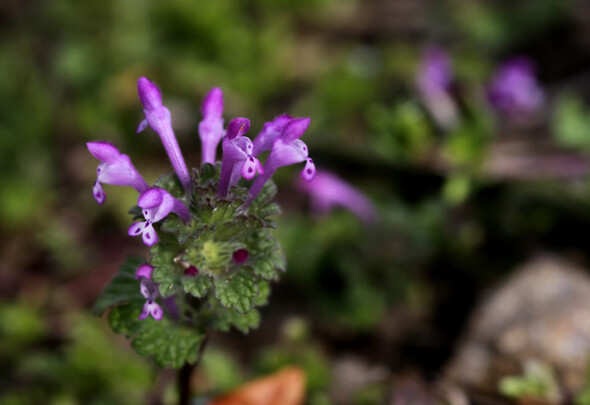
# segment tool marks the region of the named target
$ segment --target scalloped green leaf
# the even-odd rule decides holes
[[[151,319],[146,319],[144,327],[132,341],[132,346],[138,354],[146,356],[152,356],[155,362],[162,367],[170,366],[174,368],[180,368],[186,363],[195,363],[199,354],[199,349],[204,339],[204,335],[193,328],[187,328],[173,323],[166,320],[158,321]]]
[[[208,291],[212,287],[211,277],[204,275],[198,276],[185,276],[181,278],[181,282],[184,288],[185,292],[190,294],[198,298],[202,298]]]
[[[228,277],[214,277],[215,296],[222,305],[227,308],[232,307],[238,312],[244,314],[251,310],[254,303],[254,299],[259,293],[258,287],[252,275],[248,274],[243,271],[239,271]]]
[[[275,238],[266,232],[265,233],[256,235],[251,252],[251,258],[249,261],[249,265],[253,268],[254,274],[266,280],[277,279],[279,271],[285,271],[286,267],[286,260],[280,244],[276,238]]]
[[[260,314],[258,310],[254,309],[245,314],[241,314],[235,313],[230,321],[231,325],[242,332],[242,333],[246,334],[252,329],[257,329],[260,323]]]
[[[123,334],[128,338],[138,333],[143,328],[145,324],[141,321],[138,318],[142,310],[143,303],[129,303],[131,304],[118,305],[111,310],[108,317],[109,326],[117,333]]]
[[[113,278],[110,283],[106,285],[94,303],[93,313],[99,316],[103,314],[108,307],[135,300],[143,300],[140,290],[139,282],[135,278],[135,270],[147,260],[139,256],[128,256],[120,267],[118,272]]]
[[[161,232],[162,236],[160,242],[155,245],[150,249],[151,257],[150,263],[154,268],[152,275],[153,282],[159,283],[159,288],[160,294],[165,297],[172,295],[175,291],[175,287],[179,281],[180,276],[183,274],[183,269],[174,262],[175,257],[179,248],[172,235],[166,234]]]
[[[270,285],[267,281],[262,280],[258,280],[257,282],[259,290],[259,295],[255,298],[254,302],[255,306],[262,306],[267,304],[268,303],[268,299],[270,295],[271,290]]]

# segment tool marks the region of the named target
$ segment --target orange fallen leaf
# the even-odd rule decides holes
[[[305,382],[306,378],[303,370],[297,367],[287,367],[271,375],[261,378],[255,380],[245,384],[228,394],[213,400],[209,405],[298,405],[303,404],[305,388]]]

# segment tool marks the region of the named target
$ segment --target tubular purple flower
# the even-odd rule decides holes
[[[153,266],[150,265],[146,263],[145,263],[141,265],[136,269],[135,277],[137,281],[138,280],[143,277],[144,278],[151,280],[151,275],[154,269]]]
[[[159,135],[173,167],[181,183],[186,190],[191,190],[191,185],[190,176],[172,127],[170,112],[166,107],[162,105],[162,98],[161,93],[156,84],[144,77],[140,77],[137,84],[139,97],[144,107],[145,119],[138,125],[137,132],[143,131],[149,125]]]
[[[218,188],[218,195],[224,197],[227,193],[230,187],[237,184],[241,176],[247,179],[252,179],[258,173],[263,173],[262,166],[256,157],[252,156],[253,150],[253,143],[249,138],[242,136],[250,129],[250,123],[248,119],[244,118],[236,118],[230,121],[227,131],[222,143],[223,154],[222,163]]]
[[[544,100],[544,93],[535,76],[535,66],[532,60],[525,57],[516,57],[506,62],[497,70],[492,79],[487,91],[488,100],[493,107],[501,113],[517,118],[521,115],[530,115],[542,105]]]
[[[425,105],[439,125],[445,128],[449,128],[455,125],[458,119],[457,107],[450,93],[450,91],[453,81],[453,70],[450,58],[444,49],[437,46],[429,46],[425,51],[420,65],[416,75],[416,85],[421,98]]]
[[[217,146],[222,139],[225,132],[223,127],[224,121],[222,117],[224,104],[223,101],[223,94],[221,88],[215,87],[207,94],[203,101],[202,108],[203,119],[199,124],[198,129],[202,147],[202,163],[206,163],[215,164]]]
[[[94,184],[93,189],[93,195],[98,204],[103,204],[106,199],[106,194],[102,188],[101,183],[123,186],[130,186],[136,189],[140,193],[148,189],[149,187],[142,177],[132,164],[129,156],[120,153],[111,143],[99,141],[87,142],[87,147],[90,153],[97,159],[101,161],[97,168],[97,179]]]
[[[268,150],[271,150],[274,140],[281,134],[286,124],[287,124],[294,119],[286,113],[277,117],[272,121],[266,122],[258,135],[253,142],[254,147],[253,156],[257,157],[261,153]]]
[[[308,149],[305,143],[299,139],[307,129],[310,123],[310,118],[297,118],[291,120],[285,125],[281,134],[273,142],[271,151],[263,167],[263,174],[257,177],[249,191],[250,193],[250,198],[246,203],[247,206],[253,201],[265,184],[279,167],[290,165],[306,161],[306,164],[301,174],[302,178],[307,181],[311,181],[315,175],[316,169],[312,159],[309,156]]]
[[[150,315],[156,320],[161,320],[163,317],[163,311],[160,305],[154,301],[160,296],[158,288],[158,284],[151,280],[151,272],[153,271],[153,267],[148,264],[142,264],[136,271],[136,279],[141,279],[140,288],[141,293],[146,300],[141,314],[137,317],[141,320],[145,319]]]
[[[325,214],[338,206],[342,207],[352,212],[364,222],[367,224],[374,222],[377,216],[377,211],[373,203],[361,192],[334,174],[321,171],[311,182],[297,181],[297,187],[310,195],[310,199],[311,209],[317,214]]]
[[[131,225],[128,230],[128,235],[135,236],[142,234],[143,241],[146,245],[151,246],[158,242],[158,237],[152,224],[165,218],[168,214],[173,213],[177,214],[186,224],[190,219],[190,213],[184,204],[179,200],[175,198],[166,191],[159,188],[151,188],[142,193],[138,199],[138,205],[141,209],[146,222],[137,222]]]

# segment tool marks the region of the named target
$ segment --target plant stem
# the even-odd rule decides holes
[[[178,380],[179,400],[178,405],[190,405],[191,393],[191,388],[190,384],[192,375],[194,371],[197,367],[208,341],[209,335],[206,333],[204,339],[200,346],[198,354],[197,359],[194,364],[187,363],[182,366],[178,373]]]

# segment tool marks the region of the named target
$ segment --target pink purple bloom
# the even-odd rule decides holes
[[[543,104],[544,98],[544,93],[537,80],[535,74],[535,66],[532,60],[525,57],[516,57],[506,62],[497,70],[493,76],[487,91],[488,100],[495,109],[504,114],[515,117],[522,115],[529,115],[539,108]]]
[[[301,177],[306,181],[310,181],[314,178],[316,170],[313,161],[309,156],[307,145],[299,139],[307,129],[310,123],[310,118],[295,118],[286,123],[279,135],[274,136],[269,155],[264,165],[262,174],[256,178],[250,189],[250,198],[247,204],[251,203],[258,194],[264,185],[279,167],[290,165],[306,161],[304,169],[301,173]],[[266,139],[259,143],[267,147],[270,143],[270,139]]]
[[[334,174],[327,172],[319,172],[312,181],[308,182],[298,181],[298,188],[310,195],[310,199],[311,209],[318,214],[326,214],[336,207],[342,207],[354,213],[362,220],[366,223],[371,223],[377,218],[377,212],[372,202],[361,192]]]
[[[102,188],[101,183],[123,186],[130,186],[136,189],[140,193],[148,189],[149,187],[142,177],[132,164],[129,156],[122,154],[111,144],[107,142],[96,141],[87,143],[87,147],[90,153],[96,158],[101,161],[97,168],[97,179],[94,184],[93,189],[93,195],[98,204],[103,204],[106,199],[106,194]]]
[[[245,118],[236,118],[230,121],[227,131],[222,144],[223,154],[222,163],[218,188],[218,195],[222,197],[226,195],[230,187],[236,184],[242,176],[247,179],[252,179],[258,173],[263,173],[262,166],[257,158],[252,155],[253,151],[253,144],[251,140],[243,135],[248,132],[250,125],[250,121]]]
[[[140,77],[137,84],[139,97],[144,107],[145,119],[138,125],[137,132],[143,131],[149,125],[159,135],[173,167],[181,183],[186,190],[191,190],[191,185],[190,176],[172,127],[170,112],[166,107],[162,105],[162,95],[157,85],[144,77]]]
[[[202,151],[202,163],[206,163],[215,164],[217,147],[226,132],[223,127],[224,121],[222,117],[224,104],[223,103],[223,94],[220,88],[214,87],[207,95],[203,101],[202,108],[203,119],[199,124],[198,130],[201,141]]]
[[[271,150],[275,139],[280,136],[286,124],[288,124],[293,118],[286,114],[284,114],[277,117],[272,121],[266,122],[258,135],[253,142],[254,148],[253,155],[257,157],[261,153],[265,151]]]
[[[128,230],[129,236],[137,236],[141,233],[143,241],[146,245],[151,246],[158,242],[158,237],[154,228],[153,224],[163,219],[171,213],[175,213],[185,222],[190,221],[190,213],[184,204],[179,200],[175,198],[166,191],[159,188],[151,188],[142,193],[138,199],[138,205],[142,210],[145,221],[132,224]]]
[[[436,121],[443,127],[448,128],[454,125],[457,119],[457,109],[450,93],[454,78],[453,70],[451,60],[443,48],[432,46],[425,50],[422,60],[416,75],[416,84],[421,97],[424,103]]]
[[[139,316],[140,321],[151,315],[156,320],[161,320],[163,317],[163,311],[160,305],[154,300],[160,296],[158,288],[158,284],[151,280],[151,275],[154,268],[148,264],[142,264],[136,271],[136,279],[140,280],[140,289],[141,293],[146,300],[142,312]]]

